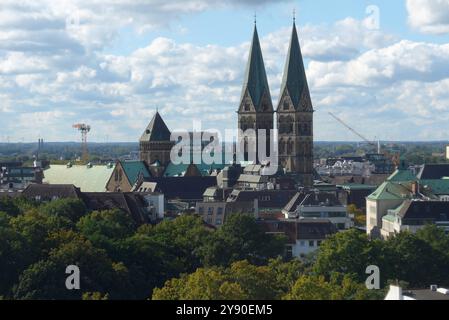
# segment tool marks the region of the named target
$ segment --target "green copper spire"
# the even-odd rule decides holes
[[[281,93],[280,97],[282,97],[286,89],[296,110],[299,108],[300,101],[304,91],[306,90],[308,95],[308,86],[305,71],[304,65],[297,32],[295,22],[293,22],[293,29],[286,62],[281,88]],[[310,97],[307,97],[309,100],[310,102]]]
[[[266,73],[265,67],[260,44],[256,25],[255,24],[253,38],[250,51],[248,63],[246,69],[244,78],[244,82],[241,100],[243,100],[246,91],[248,90],[250,96],[255,107],[257,111],[261,109],[261,101],[265,91],[270,102],[271,98]]]

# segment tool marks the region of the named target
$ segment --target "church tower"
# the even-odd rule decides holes
[[[145,161],[148,166],[156,165],[165,166],[170,163],[170,152],[174,143],[170,139],[171,133],[159,113],[157,111],[156,113],[139,140],[140,150],[140,160]]]
[[[273,128],[273,123],[274,111],[268,83],[260,44],[256,25],[255,24],[252,42],[250,50],[249,57],[245,73],[243,86],[238,113],[238,127],[244,132],[248,129],[255,129],[257,134],[257,130],[262,129],[266,129],[267,142],[267,155],[270,151],[270,132]],[[256,138],[256,143],[250,142],[256,149],[256,154],[258,154],[258,142]],[[245,154],[249,147],[245,145]],[[244,160],[248,160],[246,154]],[[260,163],[257,158],[257,163]]]
[[[281,88],[280,96],[277,111],[278,138],[279,164],[289,173],[297,177],[304,186],[313,186],[313,109],[306,77],[304,65],[298,38],[295,22],[294,22]]]

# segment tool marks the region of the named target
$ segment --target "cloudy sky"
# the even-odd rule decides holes
[[[330,110],[370,139],[393,140],[449,140],[449,0],[301,0],[297,1],[213,0],[0,0],[0,141],[35,141],[39,137],[49,141],[74,141],[79,139],[78,133],[70,127],[73,123],[84,122],[92,126],[90,141],[136,141],[157,108],[171,129],[190,128],[193,120],[202,120],[203,129],[216,128],[221,130],[236,127],[236,113],[253,27],[253,15],[257,11],[257,23],[273,100],[276,105],[291,31],[293,8],[297,13],[297,23],[315,112],[315,140],[358,140],[355,136],[328,115]]]

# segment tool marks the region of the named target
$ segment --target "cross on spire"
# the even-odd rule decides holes
[[[255,10],[254,15],[254,23],[256,26],[257,22],[257,13]]]
[[[296,10],[297,9],[293,8],[293,23],[297,22],[296,21]]]

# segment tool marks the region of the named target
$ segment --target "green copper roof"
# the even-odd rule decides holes
[[[133,184],[136,182],[138,177],[140,173],[142,173],[144,178],[150,178],[151,176],[150,172],[148,170],[143,161],[121,161],[120,163],[130,183]]]
[[[158,112],[156,112],[150,123],[145,130],[140,139],[140,141],[170,141],[171,132],[170,131],[166,125],[162,118]]]
[[[398,169],[386,180],[394,182],[399,182],[416,181],[417,179],[417,177],[413,175],[411,171],[407,169]]]
[[[89,168],[85,165],[75,165],[68,167],[65,165],[50,165],[50,167],[44,171],[44,183],[53,184],[72,184],[81,189],[82,192],[106,192],[106,185],[114,169],[114,166],[99,165],[95,165]]]
[[[243,89],[241,99],[242,101],[247,89],[251,97],[253,103],[257,111],[258,111],[261,106],[261,101],[264,94],[266,92],[268,96],[269,101],[271,101],[271,98],[262,53],[257,30],[255,25],[254,33],[247,66],[245,72]]]
[[[431,179],[427,180],[421,180],[419,181],[421,186],[425,188],[425,190],[427,190],[436,195],[448,195],[449,193],[449,180],[445,179]]]
[[[409,199],[411,196],[411,186],[407,184],[403,184],[386,181],[379,186],[372,194],[367,197],[370,200],[398,200]]]
[[[295,22],[293,25],[293,29],[285,67],[284,72],[281,88],[281,92],[280,96],[281,98],[286,88],[288,91],[288,93],[296,110],[299,108],[300,101],[304,90],[308,90],[308,86],[305,71],[304,65],[297,32]]]

